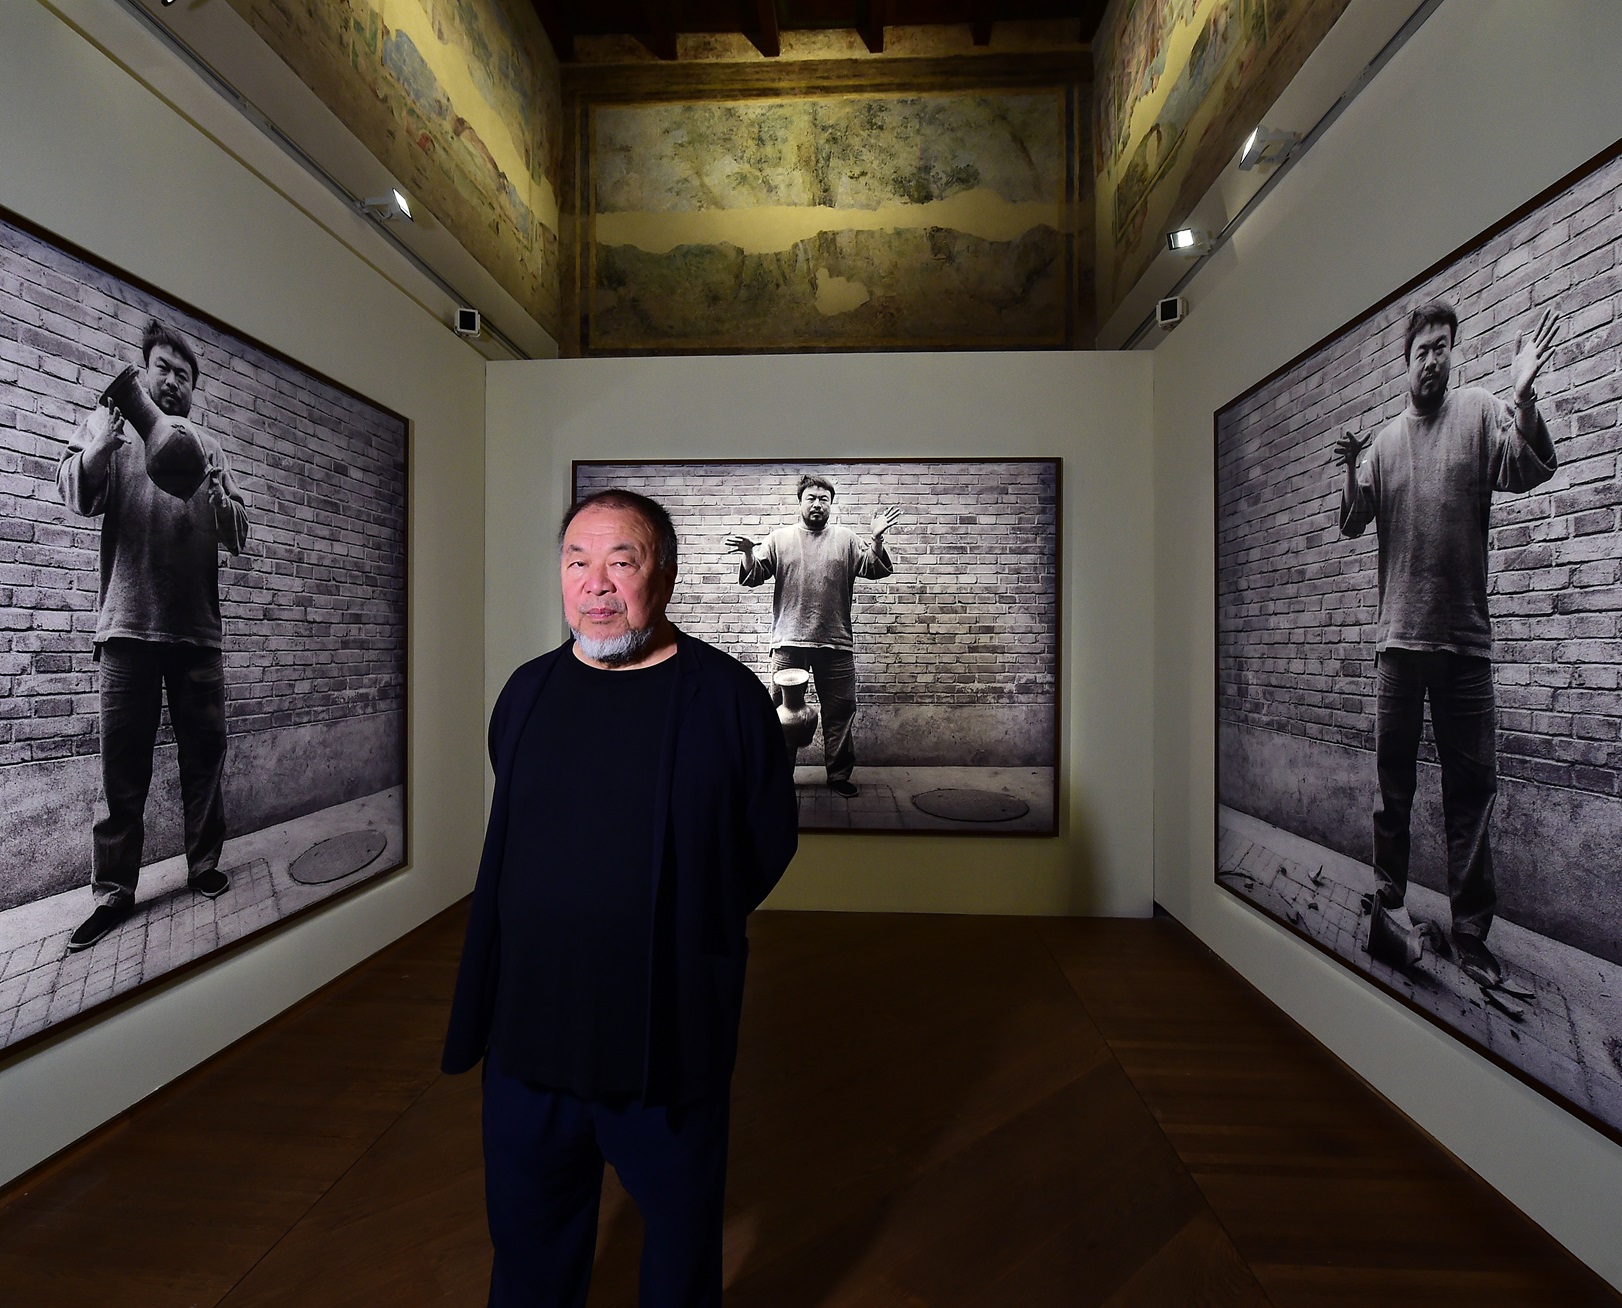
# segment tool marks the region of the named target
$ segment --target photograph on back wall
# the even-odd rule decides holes
[[[1574,174],[1216,413],[1218,882],[1614,1137],[1622,1140],[1622,666],[1621,314],[1622,146]]]
[[[406,421],[9,215],[0,212],[0,1048],[15,1047],[405,862]]]
[[[1056,831],[1059,634],[1059,459],[820,460],[790,461],[576,462],[574,497],[617,486],[648,495],[668,508],[679,534],[679,580],[668,614],[677,626],[721,648],[753,669],[772,693],[787,740],[796,751],[801,829],[1051,835]]]

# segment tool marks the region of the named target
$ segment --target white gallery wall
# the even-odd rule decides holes
[[[1622,136],[1622,83],[1615,75],[1615,55],[1622,50],[1622,7],[1609,0],[1530,4],[1522,0],[1447,0],[1287,177],[1189,291],[1191,315],[1155,353],[1155,897],[1223,957],[1487,1180],[1612,1282],[1622,1285],[1618,1195],[1622,1195],[1622,1149],[1251,909],[1214,883],[1214,562],[1212,413]]]
[[[68,0],[53,9],[29,0],[5,0],[0,29],[0,203],[6,208],[410,419],[409,867],[179,980],[161,984],[107,1016],[0,1061],[0,1183],[16,1176],[260,1024],[464,895],[471,886],[482,822],[483,360],[332,233],[357,221],[115,5]]]
[[[1023,353],[832,355],[545,361],[491,365],[488,383],[487,432],[486,698],[490,704],[513,668],[563,637],[555,538],[575,459],[835,459],[861,457],[1057,456],[1063,459],[1062,615],[1060,836],[1048,839],[810,834],[768,907],[842,910],[1145,915],[1151,910],[1151,564],[1150,359],[1140,355]],[[905,523],[892,544],[904,568]]]

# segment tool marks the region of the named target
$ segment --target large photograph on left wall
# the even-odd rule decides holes
[[[11,1050],[405,864],[407,420],[0,209],[0,1050]]]

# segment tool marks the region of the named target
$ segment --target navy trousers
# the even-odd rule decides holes
[[[597,1103],[497,1074],[487,1063],[482,1094],[487,1214],[495,1255],[488,1303],[494,1308],[584,1308],[592,1269],[604,1162],[610,1162],[641,1213],[645,1229],[640,1275],[640,1308],[718,1308],[721,1303],[721,1242],[729,1115],[728,1095],[676,1108],[646,1107],[639,1102]]]

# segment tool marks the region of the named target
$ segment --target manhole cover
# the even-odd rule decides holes
[[[295,881],[305,884],[323,884],[341,879],[363,868],[377,857],[387,845],[387,837],[382,833],[371,828],[346,833],[321,841],[297,857],[288,870]]]
[[[995,822],[1008,821],[1024,816],[1030,811],[1028,804],[1011,795],[974,789],[937,789],[913,797],[912,804],[930,815],[957,821],[972,822]]]

